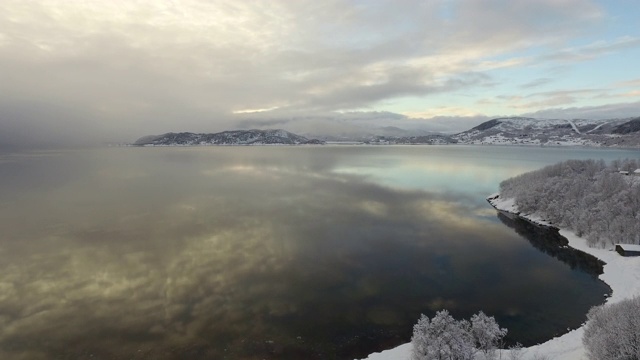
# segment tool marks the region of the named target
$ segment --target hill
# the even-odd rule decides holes
[[[458,143],[467,144],[520,145],[576,146],[597,146],[640,147],[640,118],[595,120],[583,119],[540,119],[520,117],[511,117],[492,119],[471,129],[452,136]]]
[[[325,144],[322,141],[311,139],[282,130],[278,129],[274,130],[244,130],[226,131],[218,133],[194,133],[186,132],[147,136],[138,139],[133,145],[138,146],[188,146],[211,145],[290,145],[313,144]]]

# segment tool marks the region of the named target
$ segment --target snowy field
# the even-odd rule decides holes
[[[616,303],[640,295],[640,257],[622,257],[612,249],[600,249],[588,247],[586,240],[575,235],[572,231],[561,229],[560,234],[569,240],[569,246],[594,256],[606,263],[603,274],[598,277],[612,288],[612,296],[605,300],[607,304]],[[544,356],[551,360],[587,360],[586,354],[582,342],[584,326],[544,343],[526,348],[523,352],[523,360],[531,360],[539,356]],[[496,209],[516,214],[535,223],[548,226],[549,224],[534,214],[520,214],[513,199],[503,199],[496,194],[489,197],[489,201]],[[411,344],[407,343],[393,349],[369,355],[365,360],[409,360],[411,353]],[[509,359],[509,351],[504,349],[498,358]]]

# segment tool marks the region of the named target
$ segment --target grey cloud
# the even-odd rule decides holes
[[[477,116],[439,116],[428,119],[424,119],[424,123],[428,124],[428,128],[433,131],[445,133],[455,133],[465,131],[482,123],[492,118],[484,115],[479,115]]]
[[[545,61],[573,62],[590,60],[591,59],[624,49],[638,47],[640,46],[640,38],[628,37],[624,37],[612,42],[598,42],[580,47],[566,49],[541,57],[540,60]]]
[[[515,96],[503,95],[498,97],[502,99],[511,101],[510,107],[517,109],[542,108],[554,107],[560,105],[564,105],[571,104],[577,101],[578,98],[586,96],[593,96],[594,94],[598,94],[604,91],[603,89],[578,89],[576,90],[562,90],[538,92],[532,93],[522,96]]]
[[[532,101],[524,103],[520,103],[511,105],[512,108],[521,109],[537,108],[544,107],[546,108],[561,105],[572,104],[577,100],[574,96],[563,94],[559,95],[551,96],[546,97],[544,100]]]
[[[537,87],[548,84],[554,81],[550,78],[539,78],[521,85],[520,88],[523,89],[528,89]]]
[[[586,89],[564,90],[547,91],[541,92],[537,92],[529,94],[525,96],[526,98],[537,97],[545,97],[568,96],[572,96],[585,95],[597,93],[604,91],[604,89],[593,88],[591,89]]]
[[[637,117],[640,113],[640,101],[636,102],[601,105],[599,106],[581,107],[555,108],[547,109],[526,114],[524,116],[538,117],[543,118],[574,118],[597,119],[623,118],[632,117]]]
[[[236,123],[239,129],[245,129],[258,128],[273,127],[284,127],[292,121],[291,119],[266,119],[262,120],[256,119],[246,119],[244,120],[240,120]]]
[[[389,79],[384,83],[369,85],[346,85],[338,89],[332,90],[318,96],[311,96],[302,108],[312,108],[316,110],[325,111],[336,108],[341,109],[361,108],[385,99],[392,99],[403,96],[419,96],[449,92],[477,86],[491,86],[491,78],[488,74],[474,72],[458,74],[449,78],[443,82],[433,80],[421,70],[405,68],[388,73]]]
[[[390,112],[329,112],[306,116],[279,111],[251,114],[247,114],[245,118],[236,123],[246,128],[266,128],[283,126],[292,131],[311,136],[362,136],[363,134],[374,133],[379,129],[390,126],[412,131],[452,133],[463,131],[490,119],[485,115],[471,116],[440,116],[429,118],[410,118],[404,115]]]
[[[66,128],[70,136],[49,138],[48,143],[93,138],[128,142],[144,134],[179,130],[200,131],[217,131],[239,126],[243,118],[230,115],[237,110],[279,108],[303,114],[324,113],[328,111],[372,108],[389,99],[457,91],[491,83],[487,75],[474,69],[474,61],[517,49],[553,34],[554,39],[567,38],[576,28],[598,20],[601,11],[588,0],[572,0],[562,5],[550,0],[531,2],[496,1],[442,2],[372,2],[362,5],[341,2],[287,1],[263,3],[183,1],[179,3],[72,3],[61,1],[37,3],[8,0],[0,12],[0,66],[3,70],[0,92],[13,94],[9,103],[51,104],[67,110],[64,123],[53,117],[42,116],[28,107],[19,115],[24,120],[0,127],[31,136],[30,128]],[[39,134],[26,142],[43,143]]]

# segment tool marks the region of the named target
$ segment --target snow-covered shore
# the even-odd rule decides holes
[[[611,304],[636,296],[640,296],[640,258],[635,257],[623,257],[611,249],[600,249],[588,247],[586,240],[575,235],[572,231],[565,229],[560,229],[560,234],[569,240],[569,246],[589,254],[605,262],[604,271],[599,277],[612,288],[612,295],[606,299],[606,303]],[[528,360],[537,355],[547,356],[550,360],[586,360],[585,350],[582,344],[582,338],[584,331],[584,326],[538,345],[525,348],[523,352],[523,360]],[[538,224],[548,226],[552,226],[535,214],[521,214],[515,205],[514,199],[503,199],[497,193],[487,198],[491,205],[498,210],[516,214],[523,218]],[[369,355],[365,360],[410,360],[411,344],[407,343],[386,351]],[[507,355],[508,351],[504,351],[502,355]]]

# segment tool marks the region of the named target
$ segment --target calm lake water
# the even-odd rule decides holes
[[[422,313],[430,315],[446,307],[458,318],[483,310],[509,329],[509,340],[531,345],[581,325],[590,306],[602,303],[610,288],[596,279],[597,263],[544,244],[558,234],[498,215],[485,201],[503,179],[566,159],[638,157],[638,151],[460,146],[412,146],[398,147],[320,146],[290,147],[121,148],[5,155],[0,159],[0,359],[351,359],[410,341],[412,327]]]

